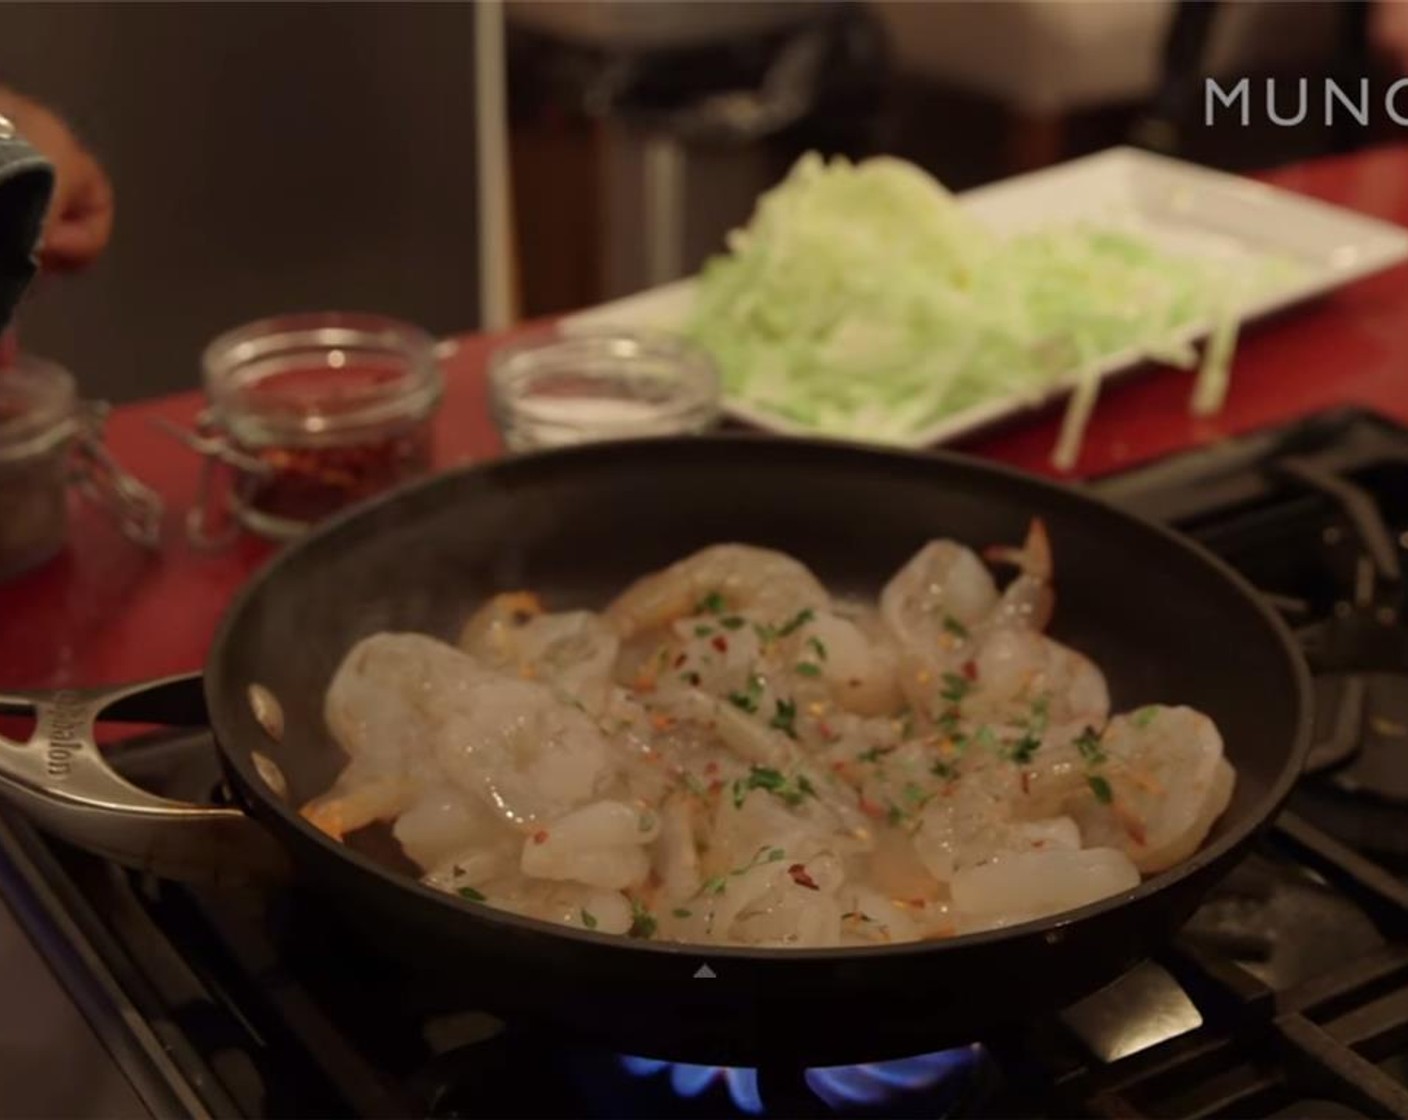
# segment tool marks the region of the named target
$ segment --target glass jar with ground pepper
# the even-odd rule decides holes
[[[150,547],[159,543],[162,504],[157,495],[121,469],[103,446],[101,433],[106,407],[79,399],[73,376],[56,364],[22,354],[0,370],[0,581],[42,564],[62,548],[67,537],[69,488],[74,487],[112,513],[126,537]]]
[[[240,525],[276,540],[291,538],[332,513],[429,472],[433,463],[432,418],[444,390],[431,336],[417,327],[385,317],[348,313],[317,313],[284,316],[251,323],[216,338],[203,353],[203,374],[208,403],[193,444],[208,456],[199,501],[187,524],[193,538],[210,544]]]

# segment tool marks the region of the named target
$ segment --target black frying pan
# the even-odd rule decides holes
[[[817,1065],[901,1055],[969,1041],[995,1025],[1061,1005],[1119,975],[1170,935],[1280,805],[1300,770],[1309,732],[1307,677],[1286,629],[1237,576],[1184,539],[1064,488],[952,455],[903,455],[830,444],[745,438],[599,445],[496,463],[441,477],[353,512],[286,551],[245,589],[223,619],[204,677],[209,716],[235,794],[327,903],[342,909],[351,928],[432,974],[472,1006],[544,1018],[622,1051],[703,1062],[750,1064],[782,1058]],[[948,535],[977,545],[1019,540],[1035,514],[1049,527],[1057,568],[1055,635],[1093,657],[1108,677],[1117,710],[1157,701],[1189,703],[1215,718],[1238,776],[1234,801],[1199,854],[1128,893],[1042,922],[944,941],[842,950],[761,951],[642,942],[517,918],[428,889],[367,853],[332,842],[300,819],[296,807],[327,789],[345,760],[324,729],[320,706],[329,677],[351,643],[377,630],[406,627],[451,637],[476,604],[495,591],[528,586],[554,609],[600,605],[633,578],[710,542],[742,540],[783,549],[806,561],[832,589],[871,593],[928,538]],[[179,853],[188,864],[250,854],[237,811],[211,822],[186,809],[160,826],[129,808],[128,826],[153,861]],[[246,700],[250,682],[264,684],[282,700],[287,728],[280,743],[265,734]],[[66,827],[31,775],[0,783],[56,827]],[[131,846],[116,827],[100,850],[131,859]],[[214,827],[225,830],[224,850],[196,841]],[[68,700],[69,725],[82,715],[80,697]]]

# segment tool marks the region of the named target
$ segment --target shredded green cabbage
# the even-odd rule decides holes
[[[1179,334],[1199,324],[1218,324],[1217,344],[1208,348],[1216,366],[1200,380],[1199,407],[1219,407],[1225,390],[1238,307],[1286,274],[1260,260],[1235,265],[1165,252],[1134,231],[1085,223],[1000,238],[979,223],[936,180],[908,162],[882,157],[857,164],[808,154],[781,184],[763,195],[748,226],[729,235],[728,252],[705,265],[687,332],[715,355],[731,400],[824,434],[906,444],[935,423],[978,404],[1001,398],[1036,399],[1080,374],[1080,388],[1063,450],[1072,461],[1099,382],[1088,374],[1104,360],[1127,350],[1189,367],[1196,358]]]

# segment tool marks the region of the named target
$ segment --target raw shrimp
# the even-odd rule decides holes
[[[1123,852],[1109,848],[1055,848],[1011,854],[955,873],[951,885],[954,910],[961,927],[966,931],[995,928],[1070,910],[1135,888],[1141,880],[1137,868]]]
[[[488,666],[553,685],[596,713],[603,707],[619,647],[619,639],[600,617],[588,611],[544,614],[536,597],[519,591],[493,597],[472,616],[462,632],[459,646]]]
[[[325,702],[325,717],[332,734],[351,758],[332,790],[304,806],[303,813],[310,822],[336,839],[378,820],[394,819],[416,802],[421,779],[435,770],[427,745],[427,727],[435,718],[422,701],[422,682],[438,676],[446,690],[453,690],[462,677],[478,673],[476,665],[434,639],[416,634],[377,634],[357,644],[344,659],[330,685]]]
[[[537,595],[526,591],[512,591],[494,595],[479,607],[464,624],[457,642],[460,648],[494,665],[503,665],[516,660],[517,631],[544,612],[542,601]]]
[[[997,545],[984,551],[989,560],[1018,566],[1019,574],[1004,591],[996,610],[983,619],[983,627],[1007,628],[1018,627],[1041,631],[1048,625],[1054,606],[1054,593],[1052,587],[1053,567],[1049,539],[1043,522],[1038,518],[1032,520],[1023,546],[1018,549]]]
[[[661,628],[675,620],[702,612],[706,605],[715,610],[748,611],[784,620],[805,609],[822,609],[830,602],[827,591],[804,565],[783,553],[744,544],[720,544],[703,549],[659,572],[641,578],[618,597],[604,610],[605,617],[625,639],[641,632]]]
[[[845,710],[863,715],[893,714],[901,705],[904,698],[899,686],[899,656],[892,646],[878,633],[868,633],[856,622],[833,613],[818,613],[797,632],[790,655],[793,666],[812,666],[832,699]]]
[[[836,895],[845,878],[840,860],[823,852],[805,861],[793,858],[783,848],[763,846],[757,849],[746,863],[707,879],[697,894],[671,910],[673,931],[684,940],[726,942],[764,946],[822,947],[838,945],[841,940],[841,909]]]
[[[1040,698],[1045,698],[1046,718],[1056,723],[1079,722],[1102,727],[1109,713],[1109,694],[1103,674],[1087,657],[1040,633],[1019,626],[993,629],[978,642],[971,663],[971,684],[961,701],[962,714],[977,721],[999,719],[1005,713],[1029,707]]]
[[[913,837],[914,850],[929,873],[940,883],[951,883],[963,870],[1017,854],[1034,851],[1080,849],[1082,836],[1075,822],[1066,816],[1023,821],[1016,815],[1021,800],[1007,795],[1001,787],[983,787],[974,782],[962,782],[951,796],[936,797],[925,807]]]
[[[473,888],[469,896],[477,901],[486,901],[498,909],[521,915],[576,928],[621,935],[629,932],[635,918],[630,898],[621,892],[572,883],[538,880],[519,875],[508,874],[488,880]],[[468,883],[464,875],[456,875],[454,866],[438,869],[425,879],[428,884],[453,894],[464,894]]]
[[[1102,792],[1109,790],[1108,803],[1092,794],[1076,814],[1087,845],[1120,848],[1144,874],[1162,870],[1184,860],[1201,845],[1212,825],[1229,805],[1236,776],[1223,757],[1223,741],[1211,719],[1188,707],[1151,706],[1111,720],[1102,737],[1087,752],[1094,760],[1092,776],[1103,780]]]
[[[327,700],[327,720],[334,734],[353,759],[337,786],[340,802],[318,804],[317,817],[355,816],[356,789],[364,783],[402,783],[401,790],[443,784],[473,799],[508,823],[520,824],[553,818],[592,799],[618,775],[606,737],[588,715],[555,696],[547,686],[492,673],[469,656],[433,639],[413,634],[382,634],[365,639],[351,651],[333,680]]]
[[[927,544],[889,580],[880,597],[880,618],[903,650],[916,655],[935,650],[956,650],[964,637],[998,606],[999,596],[993,577],[974,551],[953,541],[941,540]]]
[[[534,831],[523,848],[521,863],[523,873],[533,878],[572,881],[595,887],[620,889],[641,884],[649,873],[650,861],[645,847],[658,836],[660,829],[658,814],[651,810],[631,806],[618,801],[602,800],[573,811],[555,820],[551,825]]]
[[[304,807],[308,819],[334,837],[382,820],[430,885],[474,902],[583,930],[704,944],[802,947],[855,946],[959,935],[1039,918],[1124,892],[1194,852],[1228,804],[1235,779],[1212,720],[1187,708],[1155,706],[1110,719],[1110,694],[1099,666],[1043,632],[1052,610],[1052,558],[1044,527],[1035,520],[1022,546],[983,553],[1019,570],[1000,590],[978,553],[954,541],[929,542],[886,584],[877,607],[834,599],[799,561],[742,543],[711,546],[633,584],[603,612],[553,612],[528,590],[493,596],[467,621],[456,648],[419,634],[378,634],[355,645],[334,676],[324,705],[328,727],[349,757],[332,790]]]

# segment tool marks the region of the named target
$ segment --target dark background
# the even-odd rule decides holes
[[[438,333],[475,327],[478,318],[473,39],[473,10],[469,4],[178,4],[0,3],[0,82],[49,103],[70,120],[106,166],[116,186],[117,216],[112,246],[87,274],[42,278],[22,314],[22,347],[69,364],[87,395],[122,400],[195,386],[200,349],[214,334],[251,318],[282,311],[328,308],[374,310],[411,319]]]

